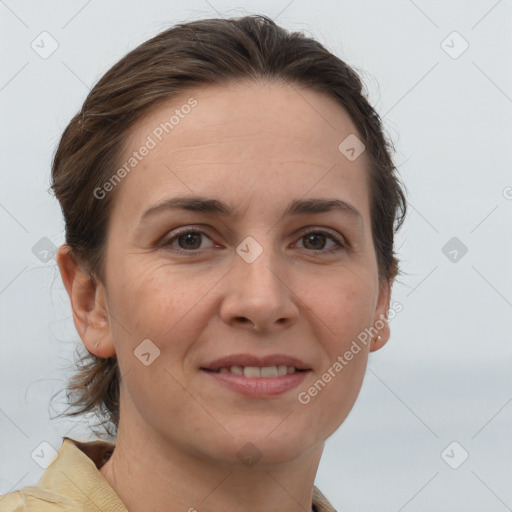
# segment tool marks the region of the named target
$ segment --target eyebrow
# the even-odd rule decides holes
[[[166,199],[148,208],[141,216],[141,222],[151,216],[162,211],[177,209],[210,214],[215,214],[224,217],[239,218],[239,213],[227,204],[220,200],[201,196],[183,196]],[[338,211],[362,223],[363,218],[360,212],[352,205],[343,200],[337,199],[311,198],[313,199],[301,200],[296,199],[290,202],[283,216],[311,215],[333,211]]]

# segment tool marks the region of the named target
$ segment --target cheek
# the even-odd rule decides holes
[[[204,326],[201,319],[207,322],[208,316],[203,310],[206,303],[204,296],[212,285],[209,280],[198,276],[194,277],[182,275],[165,265],[146,269],[134,263],[131,268],[138,270],[129,272],[127,268],[118,272],[123,279],[117,279],[117,286],[112,292],[115,335],[114,340],[121,364],[125,362],[132,365],[133,351],[145,339],[151,340],[165,357],[166,363],[172,363],[173,359],[180,363],[183,355]]]
[[[341,277],[336,281],[332,280],[324,285],[314,290],[309,290],[307,303],[309,307],[325,327],[327,332],[334,336],[340,342],[346,342],[350,337],[355,337],[372,322],[375,304],[374,289],[372,283],[368,280]],[[319,324],[318,319],[314,324]]]
[[[371,325],[373,301],[368,295],[358,292],[353,294],[350,290],[338,288],[337,299],[332,296],[330,302],[324,300],[323,304],[324,312],[318,314],[328,328],[323,337],[323,346],[326,356],[315,380],[309,388],[303,390],[309,395],[320,425],[326,425],[329,430],[329,434],[335,431],[348,415],[354,404],[360,391],[367,367],[370,339],[364,331]],[[366,337],[361,337],[362,332]]]
[[[173,275],[171,269],[162,267],[150,268],[135,257],[131,265],[127,265],[123,268],[119,267],[117,282],[117,286],[114,290],[115,309],[119,317],[123,317],[138,332],[150,328],[157,333],[160,323],[172,324],[180,310],[185,310],[187,303],[194,300],[194,285],[184,290],[179,276]]]

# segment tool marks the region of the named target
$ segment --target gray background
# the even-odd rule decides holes
[[[315,482],[337,509],[347,511],[512,511],[512,349],[509,323],[512,311],[512,181],[510,147],[512,131],[511,1],[307,1],[299,0],[237,2],[216,0],[119,2],[81,1],[16,2],[0,1],[1,67],[0,71],[1,153],[0,221],[2,242],[0,256],[0,493],[36,483],[43,472],[30,455],[44,441],[58,450],[63,435],[87,438],[86,421],[49,419],[62,410],[63,393],[49,405],[51,396],[62,390],[71,369],[78,337],[71,319],[70,305],[54,259],[43,250],[65,241],[60,207],[48,190],[51,158],[64,127],[79,109],[90,88],[123,54],[175,22],[201,18],[263,13],[288,29],[303,29],[362,72],[372,102],[376,106],[397,149],[396,160],[408,193],[410,212],[396,242],[404,273],[394,286],[393,297],[404,309],[391,321],[392,336],[386,347],[370,356],[369,367],[357,403],[339,430],[328,440]],[[32,42],[51,50],[51,38],[39,35],[46,30],[59,46],[53,54],[43,59],[31,46]],[[455,470],[460,461],[464,449],[470,457]]]

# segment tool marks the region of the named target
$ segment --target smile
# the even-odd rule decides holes
[[[298,371],[303,371],[305,370],[300,370],[292,366],[281,365],[277,366],[267,366],[263,367],[249,366],[244,367],[235,365],[230,367],[222,367],[215,371],[216,373],[233,374],[250,378],[270,378],[281,377],[288,374],[292,374]]]
[[[283,366],[257,367],[240,367],[242,366],[223,367],[217,370],[201,368],[201,372],[206,375],[223,388],[227,388],[239,394],[256,398],[275,397],[293,389],[300,385],[311,370],[300,370],[293,367]]]

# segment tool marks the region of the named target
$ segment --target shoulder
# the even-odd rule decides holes
[[[54,492],[35,486],[29,486],[0,496],[0,512],[19,512],[24,511],[53,512],[67,510],[76,510],[73,506],[73,502],[60,495],[56,495]]]
[[[128,512],[113,490],[103,478],[97,467],[112,453],[112,444],[104,442],[81,442],[65,437],[61,447],[36,485],[26,486],[12,492],[0,496],[0,512],[36,511],[41,512],[86,512],[104,510],[114,510],[118,512]]]
[[[20,491],[16,491],[0,496],[0,512],[14,512],[26,510],[24,503],[23,498]]]

